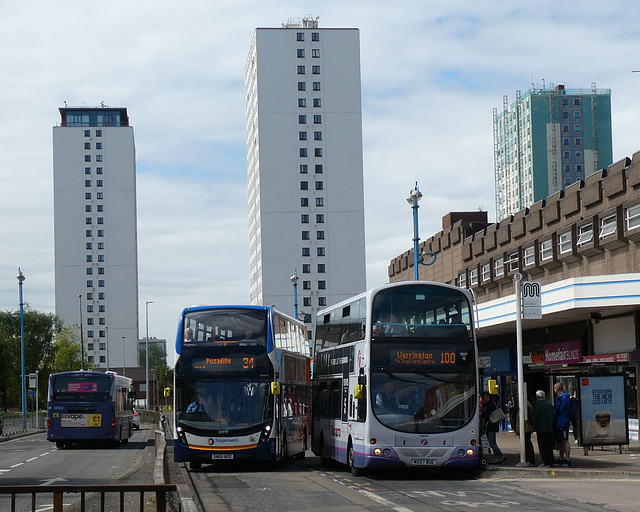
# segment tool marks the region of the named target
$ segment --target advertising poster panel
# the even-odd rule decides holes
[[[625,392],[624,375],[608,375],[606,376],[595,376],[581,377],[580,382],[581,415],[582,423],[582,444],[586,446],[609,445],[620,445],[629,443],[628,430],[628,424],[625,406]]]

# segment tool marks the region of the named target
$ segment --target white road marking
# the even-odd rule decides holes
[[[357,491],[362,494],[379,503],[397,512],[413,512],[412,510],[402,506],[394,503],[370,491],[362,489],[358,489]]]

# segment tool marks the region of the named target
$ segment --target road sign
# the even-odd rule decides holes
[[[30,373],[28,376],[29,382],[28,387],[34,389],[32,388],[36,388],[37,384],[37,377],[36,373]]]
[[[541,296],[541,285],[540,281],[528,281],[522,282],[522,319],[542,319]]]

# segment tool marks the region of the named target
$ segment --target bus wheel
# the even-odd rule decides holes
[[[199,470],[201,467],[201,463],[202,462],[193,460],[189,462],[189,468],[192,470]]]
[[[351,472],[354,477],[363,476],[364,472],[364,468],[359,468],[354,465],[354,454],[353,445],[350,439],[348,446],[347,462]]]
[[[56,448],[61,449],[63,449],[65,447],[65,443],[62,441],[56,441],[55,444],[56,444]]]

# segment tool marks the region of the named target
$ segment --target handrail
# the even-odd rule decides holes
[[[53,512],[63,512],[63,498],[65,494],[80,493],[81,497],[80,510],[85,512],[85,494],[90,493],[100,493],[100,511],[105,511],[105,493],[120,493],[119,506],[120,512],[124,512],[124,497],[125,493],[140,493],[140,511],[145,510],[144,494],[150,492],[155,493],[157,512],[166,512],[167,492],[177,492],[177,484],[122,484],[120,485],[5,485],[0,485],[0,495],[11,495],[11,512],[16,512],[16,495],[31,494],[32,512],[36,511],[36,494],[53,494]]]

